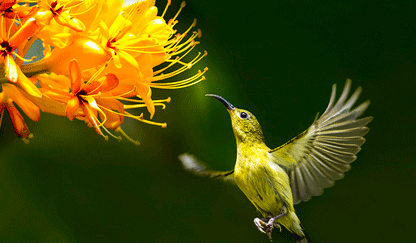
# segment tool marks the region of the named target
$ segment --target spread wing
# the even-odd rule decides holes
[[[347,80],[346,84],[340,98],[334,106],[336,91],[336,85],[333,85],[332,92],[329,104],[324,113],[305,131],[285,144],[269,152],[275,162],[282,167],[286,169],[289,176],[294,202],[296,204],[300,202],[309,200],[312,196],[316,196],[322,194],[324,188],[331,187],[335,180],[341,179],[346,171],[350,170],[350,163],[356,159],[356,155],[365,141],[363,137],[370,129],[365,126],[374,118],[368,117],[357,119],[366,109],[371,102],[367,101],[355,108],[351,109],[361,93],[361,86],[356,90],[351,97],[347,100],[351,85],[351,80]]]
[[[206,166],[193,155],[188,153],[183,153],[185,154],[182,154],[178,157],[182,164],[185,169],[185,170],[190,171],[190,172],[199,176],[203,176],[205,177],[222,179],[226,181],[230,181],[234,182],[234,170],[226,171],[215,171],[207,170]]]

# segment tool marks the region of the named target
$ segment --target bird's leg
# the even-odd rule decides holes
[[[260,219],[261,218],[255,218],[254,220],[255,226],[256,224],[257,229],[263,233],[267,234],[271,242],[271,239],[272,241],[271,235],[273,227],[279,228],[281,232],[281,225],[276,222],[275,221],[279,218],[285,215],[286,215],[285,209],[283,209],[281,213],[281,214],[271,218],[269,217],[264,218]],[[264,225],[266,227],[266,231],[263,230]]]

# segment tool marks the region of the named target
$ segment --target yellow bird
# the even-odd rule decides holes
[[[332,187],[335,180],[341,179],[344,173],[350,169],[350,163],[354,161],[361,145],[365,142],[364,135],[370,130],[365,126],[374,118],[368,117],[357,119],[366,109],[371,102],[367,101],[351,110],[361,93],[361,86],[356,90],[351,97],[347,100],[352,81],[348,80],[339,99],[335,104],[336,84],[333,85],[329,105],[325,111],[308,129],[278,148],[271,149],[265,144],[262,130],[259,123],[252,113],[235,107],[225,99],[217,95],[207,94],[217,99],[226,107],[231,117],[232,125],[237,144],[237,157],[234,171],[210,171],[191,154],[181,154],[179,158],[187,170],[199,175],[229,180],[233,180],[246,196],[254,205],[264,218],[255,218],[254,222],[259,231],[267,234],[271,241],[271,232],[274,227],[281,229],[280,225],[285,226],[297,242],[310,242],[309,237],[304,230],[295,212],[294,205],[302,201],[308,201],[311,197],[322,194],[324,188]]]

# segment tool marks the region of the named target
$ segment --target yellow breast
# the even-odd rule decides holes
[[[247,147],[241,146],[238,147],[237,162],[235,168],[234,176],[236,183],[246,196],[264,216],[268,216],[275,215],[281,212],[283,205],[287,206],[293,204],[292,196],[288,177],[284,170],[272,162],[268,155],[269,149],[265,146],[251,146]]]

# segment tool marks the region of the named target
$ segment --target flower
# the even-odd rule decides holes
[[[66,86],[61,84],[55,85],[49,85],[42,89],[43,94],[47,97],[61,102],[66,103],[65,115],[71,120],[75,117],[86,121],[89,125],[93,127],[97,134],[107,138],[101,131],[102,126],[112,129],[118,128],[123,122],[124,117],[120,115],[116,115],[110,111],[114,109],[120,113],[124,113],[124,105],[112,97],[111,91],[119,84],[117,77],[113,74],[109,74],[97,80],[90,80],[86,82],[82,82],[81,71],[77,59],[75,59],[70,62],[69,68],[70,78],[70,89]],[[102,123],[98,118],[97,114],[99,112],[102,117]],[[105,108],[103,111],[99,106]],[[106,98],[111,98],[107,100],[103,100]]]
[[[34,19],[30,19],[23,24],[20,28],[16,29],[16,27],[11,20],[4,17],[0,15],[0,62],[4,64],[5,77],[12,83],[14,83],[18,85],[31,95],[40,97],[41,94],[34,84],[24,75],[22,73],[19,67],[16,63],[13,56],[14,55],[18,56],[14,51],[22,44],[24,43],[29,36],[33,35],[36,30],[36,22]],[[9,38],[10,34],[12,36]],[[9,32],[13,32],[12,34]]]
[[[33,137],[30,133],[28,128],[23,118],[19,112],[13,104],[13,102],[16,103],[29,118],[34,121],[39,121],[40,117],[40,113],[39,108],[35,105],[28,99],[22,95],[21,90],[11,84],[2,84],[2,91],[0,94],[0,126],[2,121],[5,107],[8,112],[13,125],[15,131],[18,136],[22,138],[26,142],[30,141],[28,139]]]
[[[163,108],[170,102],[170,98],[156,100],[152,98],[152,89],[175,89],[187,87],[205,79],[204,74],[208,68],[196,72],[187,79],[171,82],[166,80],[190,69],[206,55],[199,53],[189,60],[187,56],[199,42],[195,39],[201,37],[201,30],[191,31],[197,25],[195,20],[183,33],[179,33],[174,29],[179,14],[186,5],[183,1],[175,16],[166,22],[164,17],[171,2],[169,0],[162,14],[158,15],[154,0],[129,1],[115,0],[39,0],[35,3],[31,1],[8,0],[0,2],[0,10],[4,14],[0,16],[0,63],[4,63],[4,70],[0,70],[0,84],[11,85],[16,88],[25,99],[44,112],[67,117],[71,120],[75,118],[84,121],[100,135],[107,139],[109,135],[119,139],[122,137],[111,134],[110,130],[119,132],[129,140],[137,144],[138,142],[128,137],[121,128],[126,117],[150,124],[166,127],[166,123],[162,123],[151,121],[158,106]],[[37,58],[24,59],[36,39],[40,39],[44,48],[43,57],[33,62]],[[145,119],[143,113],[128,112],[132,109],[147,108],[149,119]],[[10,99],[2,103],[2,111],[10,105]],[[11,111],[13,115],[18,113]]]

